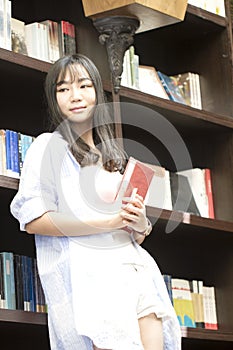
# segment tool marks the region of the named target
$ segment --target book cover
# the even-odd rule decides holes
[[[204,315],[204,319],[205,329],[217,330],[218,328],[217,313],[216,308],[215,289],[213,286],[203,286],[203,295]]]
[[[203,299],[203,295],[202,291],[199,290],[199,284],[203,281],[192,280],[190,283],[191,295],[193,303],[194,314],[196,327],[199,328],[204,328],[204,314]]]
[[[163,98],[168,100],[169,98],[163,85],[160,79],[156,70],[153,66],[149,66],[139,65],[139,87],[140,91],[153,95],[158,97]]]
[[[195,321],[194,311],[189,282],[188,280],[176,278],[172,278],[171,282],[172,286],[172,290],[173,302],[174,307],[180,326],[184,326],[189,327],[196,328]]]
[[[11,31],[12,51],[14,51],[14,52],[26,55],[28,54],[25,38],[25,22],[22,21],[15,18],[11,18]]]
[[[192,214],[200,216],[200,213],[198,207],[196,203],[193,195],[192,190],[187,177],[178,173],[170,172],[170,175],[171,193],[173,210],[191,213]]]
[[[4,272],[3,261],[3,257],[0,253],[0,308],[1,308],[5,309],[6,307],[6,303],[4,287]]]
[[[206,188],[205,173],[203,169],[197,168],[191,168],[193,169],[188,169],[181,171],[177,172],[181,175],[182,175],[186,176],[189,182],[195,202],[202,217],[209,217],[209,210],[207,193]]]
[[[22,271],[21,256],[17,254],[14,254],[14,263],[15,279],[15,283],[16,301],[16,308],[19,310],[24,310],[23,290],[23,280]]]
[[[2,175],[6,175],[6,146],[5,135],[5,131],[4,129],[0,129],[0,174]]]
[[[187,72],[185,73],[181,73],[177,75],[174,75],[173,78],[176,79],[177,86],[178,86],[184,98],[187,105],[192,107],[196,107],[195,98],[194,81],[194,77],[191,72]]]
[[[206,190],[208,202],[208,212],[209,218],[210,218],[214,219],[215,217],[214,202],[212,185],[211,170],[208,168],[206,168],[202,171],[204,171],[205,181],[206,186]]]
[[[60,58],[59,43],[59,37],[58,22],[50,20],[46,20],[42,22],[40,22],[47,26],[48,45],[48,51],[49,61],[53,63],[59,59]]]
[[[168,293],[171,303],[173,304],[172,286],[172,276],[168,274],[164,274],[163,277]]]
[[[1,252],[0,254],[2,258],[2,262],[3,280],[4,289],[5,301],[5,308],[15,310],[16,308],[15,286],[14,267],[13,256],[13,252]]]
[[[185,98],[184,97],[181,92],[180,88],[178,87],[175,79],[171,76],[169,76],[161,72],[162,71],[157,71],[159,77],[168,96],[171,101],[174,101],[179,103],[186,104]]]
[[[167,170],[163,167],[146,163],[146,164],[154,170],[154,174],[147,193],[145,200],[145,204],[149,206],[154,207],[160,208],[168,210],[172,210],[172,202],[171,193],[170,178],[169,171]]]
[[[132,192],[136,187],[137,193],[145,199],[149,187],[154,175],[154,170],[150,167],[144,163],[139,161],[132,157],[130,157],[126,166],[117,194],[115,199],[123,197],[131,197]]]

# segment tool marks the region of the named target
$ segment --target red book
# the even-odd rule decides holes
[[[129,197],[134,193],[132,193],[134,189],[137,189],[136,193],[140,195],[145,199],[148,190],[151,182],[154,175],[154,170],[145,164],[139,161],[132,157],[130,157],[124,172],[123,177],[118,190],[116,197],[116,199],[119,195],[125,197]]]
[[[208,208],[209,214],[209,218],[215,219],[214,206],[213,196],[212,185],[211,176],[211,172],[209,168],[205,168],[207,169],[204,169],[205,174],[206,192],[208,200],[208,204],[209,210]]]

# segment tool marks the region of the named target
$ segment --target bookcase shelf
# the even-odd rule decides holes
[[[7,65],[13,67],[10,63],[15,64],[15,68],[19,68],[21,66],[32,69],[37,70],[41,72],[46,72],[48,71],[51,64],[47,62],[37,59],[18,53],[1,48],[0,49],[0,60],[3,67]]]
[[[13,3],[13,17],[23,20],[28,23],[48,19],[58,20],[66,18],[77,25],[78,51],[90,57],[97,65],[104,80],[104,88],[110,101],[121,102],[121,123],[119,127],[125,139],[140,143],[152,153],[165,168],[175,170],[171,157],[152,134],[157,127],[156,112],[160,115],[176,129],[187,147],[194,167],[208,167],[212,169],[216,211],[216,219],[210,219],[157,208],[147,207],[147,213],[153,223],[153,233],[144,241],[144,246],[155,258],[162,272],[181,278],[194,279],[201,279],[216,288],[217,311],[219,326],[218,332],[202,329],[182,328],[183,350],[230,350],[233,346],[233,304],[232,300],[233,290],[233,190],[232,186],[233,170],[233,106],[232,41],[231,24],[229,18],[229,0],[226,1],[228,10],[226,19],[193,6],[189,4],[184,22],[143,33],[136,34],[134,43],[136,51],[140,58],[140,64],[153,66],[169,75],[187,71],[193,71],[200,74],[202,91],[203,111],[122,86],[118,96],[112,94],[113,89],[110,82],[105,49],[98,41],[98,35],[90,19],[84,17],[81,0],[68,0],[69,6],[65,5],[54,0],[21,0]],[[0,48],[1,75],[5,85],[0,87],[1,97],[1,128],[8,128],[36,136],[47,129],[44,119],[46,112],[43,93],[44,78],[52,64]],[[0,310],[0,347],[10,349],[20,348],[29,349],[48,349],[47,314],[8,310]],[[35,256],[33,237],[20,232],[16,222],[9,213],[9,204],[18,186],[20,180],[0,175],[0,187],[4,231],[0,239],[0,250],[11,250],[19,254]],[[135,106],[138,110],[142,108],[149,112],[138,116],[152,133],[147,132],[137,127],[134,111]],[[144,158],[127,145],[128,153],[150,163],[150,159]],[[37,338],[43,340],[43,346],[37,345]],[[167,226],[175,228],[167,232]]]
[[[21,323],[25,324],[29,324],[45,326],[47,325],[47,315],[46,313],[32,312],[28,311],[14,310],[0,309],[0,322]]]
[[[12,189],[17,190],[18,188],[19,180],[8,176],[0,175],[0,187]]]
[[[233,340],[233,333],[231,332],[224,332],[212,330],[198,329],[183,327],[181,327],[182,336],[183,338],[208,340],[217,341],[221,341],[232,342]]]
[[[207,21],[215,24],[219,26],[225,27],[227,24],[227,20],[225,17],[219,16],[215,14],[200,8],[196,7],[192,5],[188,4],[187,13],[190,15],[195,16],[206,22]]]

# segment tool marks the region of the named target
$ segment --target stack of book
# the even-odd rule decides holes
[[[215,219],[214,204],[214,198],[212,184],[211,170],[208,168],[203,169],[199,168],[188,169],[180,172],[172,172],[160,166],[147,164],[154,169],[154,175],[145,200],[146,205],[163,209],[180,211],[208,218]]]
[[[9,177],[19,178],[21,173],[22,168],[25,157],[27,151],[34,139],[34,137],[29,135],[24,134],[13,130],[6,129],[0,129],[0,175],[11,176]]]
[[[187,105],[195,108],[202,109],[202,101],[200,77],[198,73],[190,72],[186,72],[173,75],[168,75],[152,66],[140,65],[139,62],[139,56],[135,54],[135,50],[132,45],[126,52],[124,57],[122,78],[121,79],[121,85],[131,88],[137,89],[148,94]]]
[[[47,312],[45,300],[43,291],[38,273],[37,263],[35,259],[27,256],[15,254],[11,252],[0,252],[0,308],[15,310],[20,310],[36,312]]]
[[[224,0],[188,0],[188,4],[193,5],[197,7],[201,8],[205,10],[221,16],[225,17],[225,4]]]
[[[123,70],[121,78],[121,85],[124,86],[136,89],[139,89],[139,57],[135,52],[135,48],[132,44],[126,52],[125,51],[123,62]]]
[[[163,275],[170,299],[173,305],[178,319],[181,326],[196,328],[202,328],[214,330],[218,329],[217,311],[216,307],[215,288],[214,286],[204,286],[203,281],[199,280],[194,280],[190,281],[186,279],[174,278],[170,275],[166,274]]]
[[[26,25],[24,22],[12,17],[11,21],[12,43],[12,50],[19,53],[25,54],[38,59],[50,62],[54,62],[65,54],[74,54],[77,50],[76,44],[75,27],[72,23],[62,20],[58,22],[50,20],[46,20],[42,22],[34,22]]]
[[[146,206],[154,207],[162,209],[180,211],[208,218],[215,218],[212,186],[211,173],[209,168],[204,169],[196,168],[189,169],[178,172],[172,172],[159,165],[155,165],[139,161],[133,157],[130,157],[127,164],[116,198],[125,196],[130,197],[132,192],[136,189],[138,194],[139,194],[144,198]]]
[[[201,92],[200,79],[199,74],[190,72],[181,73],[177,75],[169,76],[162,72],[158,71],[158,75],[163,86],[170,100],[190,106],[194,108],[202,109],[202,103]]]

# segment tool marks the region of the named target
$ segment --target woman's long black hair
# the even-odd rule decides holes
[[[57,129],[68,143],[72,153],[81,166],[92,165],[97,163],[99,159],[98,153],[91,149],[82,139],[82,138],[73,131],[71,125],[68,120],[64,118],[58,105],[56,95],[58,79],[63,80],[68,71],[73,80],[79,69],[84,67],[88,73],[94,86],[96,95],[96,106],[93,113],[93,135],[94,143],[101,153],[104,168],[109,171],[119,171],[122,173],[125,167],[127,161],[127,157],[119,142],[115,139],[114,134],[113,122],[111,118],[109,109],[106,101],[101,78],[98,70],[92,61],[86,56],[79,54],[74,54],[72,55],[64,56],[54,63],[47,75],[45,82],[45,90],[52,130]]]

